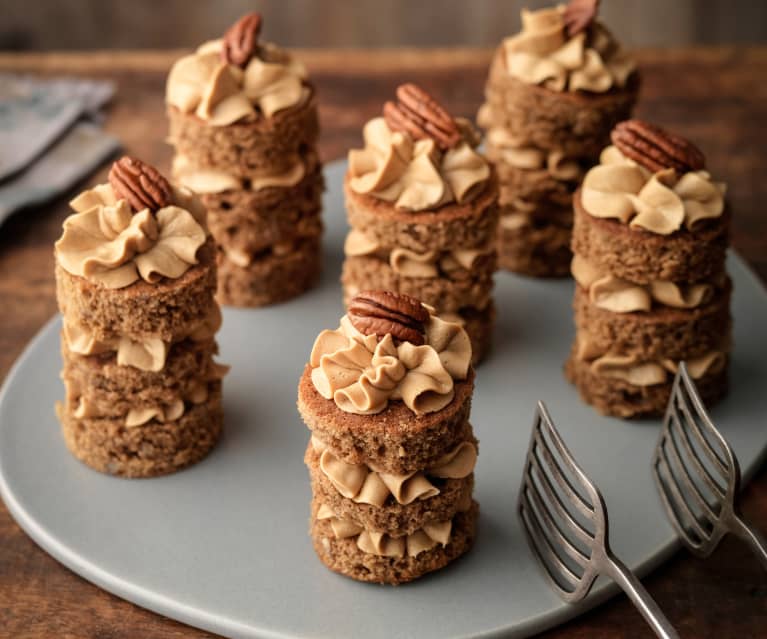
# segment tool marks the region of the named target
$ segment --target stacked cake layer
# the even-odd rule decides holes
[[[65,233],[56,246],[57,297],[63,318],[61,347],[64,366],[62,376],[66,389],[65,400],[57,408],[67,446],[77,458],[99,471],[129,477],[147,477],[171,472],[201,459],[215,445],[222,428],[221,381],[226,369],[212,361],[217,349],[214,336],[221,323],[220,311],[214,299],[216,287],[215,246],[205,231],[204,212],[190,195],[174,189],[169,205],[137,212],[110,185],[103,185],[78,197],[72,204],[77,213],[65,221]]]
[[[479,124],[486,130],[486,153],[496,167],[500,182],[500,220],[498,238],[499,267],[533,276],[561,276],[567,273],[571,257],[572,195],[587,168],[596,162],[614,124],[628,117],[636,100],[638,83],[633,63],[623,53],[607,30],[597,22],[586,24],[578,34],[568,31],[565,7],[522,13],[523,32],[504,41],[494,56],[485,90],[486,100],[478,115]]]
[[[498,217],[498,187],[496,177],[484,157],[475,151],[476,138],[469,122],[451,118],[425,93],[413,85],[404,85],[398,89],[399,106],[385,106],[405,114],[420,108],[422,114],[441,113],[441,126],[452,131],[452,142],[432,138],[393,117],[374,118],[364,128],[365,149],[350,151],[349,169],[344,184],[347,215],[351,229],[345,244],[345,260],[342,275],[345,302],[362,290],[390,290],[410,295],[433,307],[440,316],[462,323],[471,340],[476,364],[490,348],[495,312],[492,296],[493,274],[496,269],[495,237]]]
[[[673,161],[662,158],[651,163],[630,150],[642,148],[642,139],[657,150],[661,144],[680,145],[679,139],[645,123],[630,121],[615,128],[617,132],[629,125],[638,132],[632,147],[608,147],[602,155],[602,163],[590,171],[574,199],[575,213],[572,272],[577,284],[574,300],[576,339],[566,370],[585,400],[604,413],[621,417],[663,414],[679,362],[685,361],[707,404],[725,394],[731,323],[729,310],[731,283],[725,272],[729,219],[723,200],[724,187],[702,170],[702,161],[675,168]],[[619,148],[637,159],[631,160]]]
[[[317,555],[330,569],[358,580],[394,584],[407,582],[448,564],[470,548],[474,540],[478,506],[472,499],[477,445],[469,419],[473,381],[468,337],[459,326],[431,317],[426,330],[426,344],[418,346],[403,341],[397,346],[391,334],[381,337],[359,333],[345,316],[338,331],[326,331],[319,336],[298,387],[298,409],[312,434],[305,456],[313,493],[310,532]]]
[[[218,298],[224,304],[253,307],[278,302],[301,294],[317,280],[321,263],[321,197],[324,185],[316,144],[319,130],[315,94],[304,70],[288,53],[270,44],[255,44],[247,61],[239,65],[227,60],[224,52],[231,37],[227,34],[224,39],[203,45],[196,53],[178,61],[169,75],[167,95],[171,142],[176,150],[172,170],[176,180],[199,194],[208,210],[208,223],[218,248]]]

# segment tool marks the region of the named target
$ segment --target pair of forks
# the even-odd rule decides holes
[[[555,591],[568,603],[575,603],[585,598],[599,574],[609,576],[622,588],[658,636],[667,639],[679,636],[639,580],[612,552],[609,545],[607,508],[601,493],[579,466],[558,433],[543,403],[538,403],[518,503],[518,513],[530,547]],[[711,421],[685,365],[681,363],[674,382],[661,433],[653,458],[652,470],[656,486],[668,517],[683,543],[698,557],[708,557],[728,532],[734,533],[748,543],[767,570],[767,542],[742,520],[736,501],[740,486],[740,468],[732,449]]]

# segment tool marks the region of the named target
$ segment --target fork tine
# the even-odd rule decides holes
[[[580,551],[565,535],[556,521],[551,515],[547,507],[531,482],[527,482],[523,494],[524,499],[528,502],[529,510],[539,519],[541,519],[545,529],[550,530],[555,537],[566,554],[571,557],[574,561],[583,567],[588,563],[589,557]]]
[[[672,515],[679,532],[694,545],[698,546],[703,544],[709,537],[691,511],[685,500],[680,493],[671,469],[664,457],[656,454],[655,463],[656,477],[662,498],[666,504],[668,512]],[[695,543],[690,534],[689,527],[693,528],[701,542]],[[662,475],[660,471],[661,467],[665,469]],[[682,521],[681,513],[686,521]]]
[[[669,431],[668,435],[665,439],[667,446],[661,446],[660,451],[667,456],[666,462],[671,471],[672,464],[680,470],[679,474],[684,485],[687,489],[686,493],[691,495],[702,511],[704,511],[711,524],[719,516],[714,511],[700,490],[695,484],[694,480],[691,476],[689,471],[681,458],[679,449],[676,441]]]
[[[572,571],[559,557],[553,549],[546,535],[535,518],[531,516],[530,507],[524,499],[520,499],[519,508],[525,531],[531,547],[539,562],[543,567],[546,573],[561,592],[569,594],[569,591],[565,590],[556,579],[556,575],[552,571],[552,565],[558,569],[561,575],[575,587],[581,578]]]
[[[531,454],[529,461],[530,467],[526,470],[532,483],[532,476],[531,471],[533,467],[540,480],[540,484],[548,498],[548,502],[553,506],[561,520],[565,522],[568,526],[581,541],[590,546],[594,540],[591,534],[576,521],[568,511],[553,487],[535,455]]]
[[[671,433],[671,425],[679,433],[679,437],[687,457],[690,460],[698,474],[718,499],[723,499],[725,495],[721,488],[709,471],[702,463],[693,449],[688,433],[681,423],[677,412],[673,410],[669,418],[670,422],[668,429],[669,431],[669,438],[673,440]]]
[[[717,468],[722,475],[726,477],[730,472],[726,460],[722,460],[720,456],[700,429],[699,423],[693,416],[690,406],[690,400],[695,408],[696,413],[706,427],[707,432],[713,435],[723,450],[729,451],[728,445],[714,427],[700,401],[696,399],[696,391],[688,372],[685,363],[681,362],[679,368],[679,373],[674,385],[674,396],[686,419],[689,430],[706,455]]]
[[[585,517],[590,518],[594,515],[593,507],[584,500],[573,487],[554,457],[549,448],[540,431],[536,431],[534,435],[537,446],[540,451],[551,473],[551,475],[569,499],[569,500]],[[557,447],[557,449],[563,459],[571,460],[569,454]]]

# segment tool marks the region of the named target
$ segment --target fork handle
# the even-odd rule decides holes
[[[618,558],[611,556],[606,563],[604,570],[623,590],[656,634],[660,639],[679,639],[679,635],[662,612],[657,604],[638,579]]]
[[[733,519],[732,532],[747,543],[759,559],[763,568],[767,571],[767,541],[760,533],[738,516],[734,514]]]

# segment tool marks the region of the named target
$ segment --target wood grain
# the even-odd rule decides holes
[[[767,277],[767,153],[767,48],[646,50],[639,53],[645,80],[639,114],[693,138],[706,153],[710,170],[729,184],[729,197],[734,213],[733,244],[765,281]],[[63,637],[125,639],[211,636],[141,609],[104,592],[65,569],[36,546],[13,521],[0,504],[0,637],[28,638]],[[301,51],[320,90],[323,131],[321,150],[325,160],[342,157],[348,148],[360,143],[362,123],[378,112],[383,101],[403,79],[419,82],[459,114],[473,117],[481,99],[489,50],[457,50],[341,51]],[[703,562],[681,554],[645,582],[683,637],[763,637],[767,622],[767,577],[736,540],[727,540],[711,560]],[[0,70],[86,75],[115,80],[119,92],[109,110],[106,128],[123,140],[126,150],[166,169],[170,160],[162,95],[166,71],[177,54],[172,52],[99,52],[92,54],[0,55]],[[66,201],[86,184],[104,180],[104,168],[58,201],[16,214],[1,228],[0,240],[0,379],[30,339],[55,312],[52,247],[67,211]],[[649,630],[623,596],[544,636],[562,638],[651,637]],[[744,513],[767,531],[767,472],[762,471],[744,492]]]

